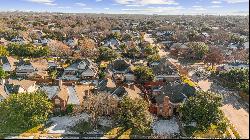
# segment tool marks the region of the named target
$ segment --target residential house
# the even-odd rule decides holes
[[[16,76],[24,78],[29,77],[33,77],[37,72],[37,71],[33,65],[28,61],[23,60],[19,60],[19,61],[16,65],[16,70],[15,68]]]
[[[69,66],[70,67],[65,68],[63,74],[61,78],[63,80],[72,81],[76,81],[90,79],[97,79],[98,72],[98,68],[96,64],[94,63],[89,59],[83,59],[85,60],[81,60],[77,61]]]
[[[180,56],[187,54],[188,51],[190,50],[186,43],[182,44],[184,43],[174,43],[170,48],[170,53],[172,54],[176,54]]]
[[[156,80],[159,81],[172,81],[179,80],[180,78],[179,74],[178,73],[177,69],[167,58],[163,58],[158,62],[154,62],[149,65],[150,68],[152,68],[153,72],[155,75]]]
[[[114,92],[114,91],[117,87],[115,82],[114,81],[112,77],[108,77],[105,79],[103,79],[99,81],[97,87],[96,85],[96,89],[99,91],[102,91],[107,93],[111,93]]]
[[[2,56],[4,57],[0,57],[0,64],[1,64],[4,71],[7,72],[11,72],[15,69],[14,65],[15,61],[18,61],[11,57]]]
[[[45,79],[49,76],[47,71],[48,67],[48,63],[47,60],[43,59],[39,59],[41,60],[37,60],[31,61],[32,66],[36,69],[36,73],[34,74],[34,78],[39,80],[40,79]]]
[[[69,38],[66,40],[64,40],[64,43],[71,47],[77,46],[78,44],[78,39],[76,38]]]
[[[73,105],[74,107],[74,111],[78,111],[83,103],[85,97],[90,95],[93,92],[94,86],[90,85],[75,85],[69,86],[63,85],[63,84],[62,80],[59,80],[58,85],[59,86],[44,86],[40,89],[46,93],[47,93],[49,99],[52,100],[52,101],[55,106],[54,110],[57,111],[66,111],[67,105]]]
[[[157,89],[159,90],[154,91],[148,96],[147,97],[150,104],[150,109],[149,107],[150,112],[159,116],[162,116],[166,118],[169,117],[171,117],[173,114],[178,112],[177,110],[182,102],[184,102],[188,97],[195,96],[195,93],[197,89],[194,87],[192,87],[187,84],[183,84],[175,81],[176,82],[170,82],[165,84],[159,88]]]
[[[23,37],[16,37],[12,39],[11,40],[12,43],[20,44],[21,45],[26,43],[26,42]]]
[[[50,40],[45,38],[41,38],[39,39],[33,40],[33,44],[39,46],[46,46],[50,41]]]
[[[7,80],[6,84],[5,84],[7,88],[9,94],[10,93],[22,93],[26,92],[29,93],[34,92],[38,90],[38,86],[36,85],[36,81],[26,80],[16,80],[10,79],[8,80]]]
[[[122,100],[123,97],[127,96],[132,99],[141,98],[141,96],[140,96],[142,92],[136,85],[132,84],[126,84],[122,86],[120,86],[114,90],[115,91],[110,94],[112,95],[118,100]]]
[[[112,34],[118,33],[119,34],[121,34],[121,30],[119,29],[112,29],[111,33],[112,31]]]
[[[216,69],[219,69],[217,70],[224,71],[229,71],[233,69],[249,69],[249,64],[241,62],[233,62],[235,63],[230,63],[224,64]]]
[[[121,45],[121,43],[118,39],[114,38],[110,38],[110,39],[105,40],[103,46],[106,47],[110,47],[111,49],[118,50],[120,45]]]

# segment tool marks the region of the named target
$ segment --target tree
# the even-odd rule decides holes
[[[53,40],[48,43],[49,50],[50,48],[51,53],[59,57],[65,57],[65,56],[67,57],[73,54],[72,53],[72,52],[70,48],[65,44],[60,41],[54,40]]]
[[[230,41],[233,43],[242,44],[247,41],[246,40],[245,38],[244,38],[239,35],[234,34],[232,35],[231,36]]]
[[[83,110],[90,114],[91,122],[93,126],[95,126],[96,129],[97,127],[98,118],[104,115],[111,115],[115,113],[116,113],[117,107],[117,101],[114,97],[104,93],[100,93],[96,95],[89,95],[85,96],[83,105],[82,106]]]
[[[209,47],[203,42],[189,42],[187,45],[191,50],[192,53],[191,56],[192,57],[195,59],[200,60],[208,53],[209,49]]]
[[[134,73],[136,77],[139,82],[143,83],[147,81],[150,81],[154,80],[154,75],[152,69],[149,68],[144,66],[137,66],[134,71]]]
[[[45,93],[41,92],[33,92],[35,93],[30,93],[14,94],[10,95],[7,99],[2,102],[0,102],[0,133],[15,133],[22,132],[26,130],[34,127],[47,121],[49,115],[52,111],[53,106],[52,105]]]
[[[7,73],[2,69],[4,68],[0,67],[0,77],[1,79],[5,79],[7,75]]]
[[[182,115],[182,119],[186,124],[190,124],[192,122],[196,122],[199,129],[204,130],[208,129],[213,123],[213,125],[222,126],[218,129],[220,129],[224,132],[226,128],[223,126],[226,126],[220,123],[225,123],[223,119],[224,119],[224,116],[222,112],[222,111],[218,108],[222,106],[222,98],[216,94],[211,92],[198,91],[196,94],[196,96],[188,98],[181,106],[180,109],[180,111]]]
[[[134,99],[134,100],[126,96],[126,97],[123,98],[119,105],[119,107],[118,112],[116,117],[119,123],[126,127],[124,128],[130,129],[128,128],[136,129],[137,132],[143,133],[147,132],[150,128],[153,121],[153,119],[148,109],[149,106],[147,102],[142,99]]]
[[[113,50],[107,47],[100,47],[99,50],[100,53],[98,59],[100,61],[104,60],[102,61],[111,61],[116,59],[119,55]]]
[[[156,54],[158,51],[155,46],[154,48],[152,45],[146,45],[144,49],[144,56],[146,56],[146,57],[150,55]]]
[[[93,40],[89,38],[84,38],[78,41],[79,42],[79,46],[81,53],[82,57],[96,57],[98,52],[98,50],[96,48],[95,44]]]
[[[194,30],[190,31],[191,32],[187,35],[189,40],[190,41],[197,41],[197,37],[198,39],[199,33],[195,30]]]
[[[57,70],[53,70],[49,72],[49,76],[50,76],[52,80],[52,84],[54,82],[57,76],[57,72],[58,74]]]
[[[9,54],[9,53],[5,47],[1,45],[0,46],[0,56],[8,56]]]
[[[210,63],[212,64],[212,68],[213,68],[215,64],[221,64],[219,63],[223,62],[224,58],[223,54],[219,49],[212,47],[206,56],[205,55],[204,62],[206,63]]]
[[[137,48],[139,47],[134,47],[130,49],[127,51],[127,53],[128,57],[133,58],[138,58],[139,57],[141,53],[139,49]]]
[[[8,47],[8,52],[9,50],[10,54],[15,55],[21,57],[36,57],[34,58],[46,56],[50,54],[50,49],[49,51],[48,47],[35,47],[31,44],[25,44],[21,45],[15,44],[10,44]]]
[[[150,55],[147,57],[147,61],[150,63],[159,61],[160,59],[160,55],[158,54],[153,54],[155,55]]]
[[[247,93],[249,93],[249,69],[231,69],[233,70],[223,72],[223,71],[219,73],[219,77],[222,83],[227,86],[231,88],[238,89],[236,90],[241,90]]]

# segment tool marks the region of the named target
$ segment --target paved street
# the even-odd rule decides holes
[[[249,107],[244,104],[240,103],[235,95],[236,93],[225,88],[208,79],[199,80],[198,82],[197,77],[193,76],[190,77],[196,82],[197,82],[199,86],[200,86],[202,90],[207,91],[207,90],[215,92],[220,94],[223,98],[223,105],[221,108],[225,115],[235,127],[239,133],[241,137],[241,138],[245,138],[248,139],[249,137]],[[178,60],[174,59],[171,59],[172,62],[178,63]],[[161,50],[161,54],[168,54],[162,50]],[[192,72],[193,71],[189,72],[192,73]]]

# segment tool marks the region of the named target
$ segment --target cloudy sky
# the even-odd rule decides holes
[[[247,15],[249,12],[249,0],[0,0],[0,11],[13,11],[18,10],[25,11],[54,12],[77,13],[99,13],[122,14],[148,14],[171,15],[177,15],[184,14],[189,15],[200,14],[233,15]]]

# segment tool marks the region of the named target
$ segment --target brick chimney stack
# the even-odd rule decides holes
[[[167,117],[171,116],[170,115],[170,101],[168,96],[165,96],[164,99],[163,103],[162,116]]]

